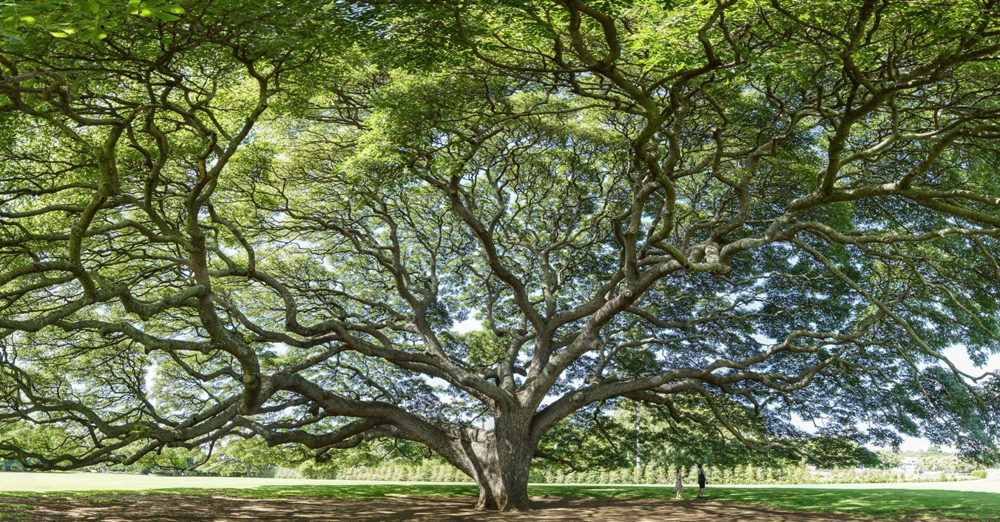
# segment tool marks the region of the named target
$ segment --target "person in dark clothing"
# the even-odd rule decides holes
[[[705,472],[704,472],[702,464],[698,463],[697,466],[697,478],[699,489],[698,493],[697,498],[704,498],[704,490],[707,481]]]

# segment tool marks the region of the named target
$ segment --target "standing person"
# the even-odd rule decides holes
[[[682,493],[684,489],[683,482],[684,475],[683,474],[683,469],[682,465],[677,467],[675,488],[676,490],[676,499],[682,499]]]
[[[704,498],[704,489],[706,485],[706,475],[704,471],[701,462],[697,466],[697,478],[699,489],[697,498]]]

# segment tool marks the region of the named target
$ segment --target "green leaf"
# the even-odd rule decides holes
[[[107,33],[103,29],[99,27],[92,27],[87,29],[80,33],[79,37],[86,41],[90,41],[94,42],[98,41],[107,37]]]
[[[162,11],[157,10],[153,12],[153,17],[165,21],[172,22],[180,20],[180,18],[173,14]]]

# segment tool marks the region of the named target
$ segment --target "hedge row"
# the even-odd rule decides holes
[[[955,476],[946,474],[940,478],[930,479],[918,479],[887,470],[836,469],[814,473],[804,466],[781,468],[764,468],[749,465],[726,469],[705,468],[710,483],[739,485],[752,484],[830,484],[879,483],[951,480],[956,480]],[[344,480],[389,481],[472,482],[469,478],[453,467],[446,464],[426,462],[418,465],[393,463],[372,467],[339,467],[304,465],[297,470],[302,477]],[[676,467],[668,470],[653,464],[639,469],[627,468],[612,470],[569,471],[545,469],[532,470],[529,480],[535,483],[560,484],[650,484],[669,485],[674,483]],[[686,470],[685,482],[692,485],[695,481],[696,469]]]

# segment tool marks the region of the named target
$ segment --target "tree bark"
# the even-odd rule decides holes
[[[486,440],[467,443],[465,450],[473,463],[473,478],[479,487],[479,496],[476,508],[480,510],[525,511],[530,509],[527,487],[531,461],[537,444],[530,436],[531,416],[526,414],[503,414],[495,417],[495,427]]]

